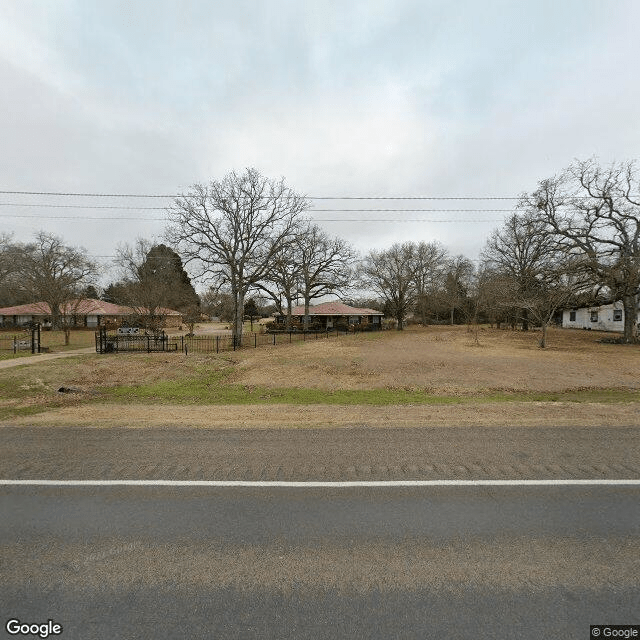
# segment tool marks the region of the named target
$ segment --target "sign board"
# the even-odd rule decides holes
[[[139,335],[141,330],[137,327],[119,327],[117,330],[118,335]]]

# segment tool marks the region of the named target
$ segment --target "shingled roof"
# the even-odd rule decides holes
[[[100,300],[94,299],[79,299],[67,303],[61,307],[61,313],[68,315],[89,315],[112,316],[128,316],[136,313],[136,310],[126,306],[118,305]],[[38,316],[51,314],[50,305],[45,302],[32,303],[2,308],[0,308],[0,316],[27,316],[31,315]],[[160,315],[180,315],[178,311],[163,308],[159,308],[156,312]]]
[[[309,311],[309,315],[324,316],[366,316],[373,315],[384,316],[383,312],[367,308],[355,308],[338,301],[334,301],[310,306]],[[297,316],[305,316],[305,306],[297,306],[292,311],[292,315]]]

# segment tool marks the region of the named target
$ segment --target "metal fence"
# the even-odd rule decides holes
[[[31,329],[20,334],[14,334],[10,335],[4,334],[0,334],[0,352],[10,352],[15,354],[19,352],[25,352],[38,353],[41,351],[40,342],[40,327],[37,325]]]
[[[300,332],[296,331],[284,332],[275,332],[262,334],[254,333],[243,334],[241,339],[229,334],[217,334],[202,336],[168,336],[164,333],[155,335],[121,335],[108,333],[104,331],[96,333],[96,352],[101,353],[134,352],[149,352],[168,351],[188,353],[213,353],[265,346],[274,346],[296,342],[312,341],[347,335],[350,331],[334,330],[324,331]]]
[[[96,350],[98,353],[127,352],[154,352],[177,351],[177,345],[174,338],[170,338],[165,334],[133,335],[110,334],[105,331],[96,332]]]

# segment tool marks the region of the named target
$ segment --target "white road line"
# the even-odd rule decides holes
[[[29,486],[84,487],[150,486],[155,487],[207,487],[290,488],[351,488],[418,487],[479,486],[640,486],[640,479],[578,479],[494,480],[489,479],[471,480],[406,480],[336,481],[266,481],[202,480],[50,480],[42,479],[24,480],[0,479],[0,486]]]

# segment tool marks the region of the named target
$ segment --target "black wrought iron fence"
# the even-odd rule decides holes
[[[133,335],[110,334],[103,330],[96,333],[96,352],[101,353],[134,352],[141,352],[178,351],[178,345],[175,338],[171,338],[165,334]]]
[[[0,334],[0,352],[9,352],[13,353],[24,352],[38,353],[41,351],[40,340],[40,325],[35,325],[29,330],[19,334]]]
[[[96,334],[96,351],[100,353],[135,352],[177,351],[185,353],[214,353],[266,346],[274,346],[296,342],[320,340],[333,338],[350,334],[348,330],[333,330],[305,332],[291,331],[274,332],[261,334],[255,333],[243,334],[241,338],[227,334],[216,334],[201,336],[191,336],[183,335],[170,337],[164,334],[152,335],[128,335],[110,334],[103,330]]]

